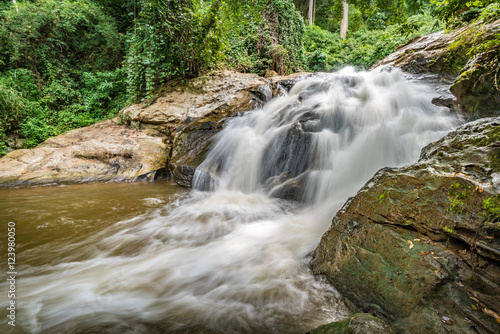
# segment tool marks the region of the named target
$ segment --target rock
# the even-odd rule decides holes
[[[267,69],[265,74],[265,78],[269,78],[277,76],[279,76],[279,75],[276,71]]]
[[[394,333],[390,327],[382,320],[370,314],[362,313],[358,313],[344,320],[320,326],[306,333],[307,334],[392,334]]]
[[[445,104],[436,99],[437,104],[449,107],[456,111],[465,113],[475,118],[479,117],[498,116],[500,112],[500,89],[498,89],[497,78],[500,67],[499,62],[500,56],[498,35],[500,31],[500,20],[486,24],[474,24],[449,32],[438,32],[422,37],[416,37],[400,47],[392,54],[377,62],[372,68],[383,66],[392,66],[399,67],[409,73],[422,75],[421,74],[432,73],[436,75],[436,81],[443,82],[449,86],[455,100],[450,101],[448,96],[443,97]],[[469,58],[469,50],[479,44],[484,51]]]
[[[486,118],[465,125],[436,142],[424,147],[419,162],[403,168],[381,170],[336,214],[330,228],[323,236],[314,254],[311,264],[315,273],[325,275],[338,291],[364,312],[369,312],[386,321],[397,333],[419,333],[423,332],[442,333],[470,333],[473,329],[480,333],[500,333],[500,206],[500,118]]]
[[[78,182],[124,180],[131,180],[141,177],[156,178],[156,173],[166,166],[169,150],[168,145],[164,143],[165,137],[159,133],[150,135],[121,126],[109,120],[87,127],[73,130],[59,136],[48,139],[36,148],[31,150],[25,149],[13,151],[0,160],[0,186],[5,187],[27,184],[38,184],[58,182]]]
[[[386,66],[388,65],[398,67],[410,73],[425,73],[434,69],[433,66],[437,59],[441,58],[448,52],[447,47],[466,29],[462,28],[448,33],[441,31],[425,36],[419,36],[413,38],[405,44],[398,47],[394,53],[375,63],[372,67],[372,69],[381,66]]]
[[[265,102],[256,97],[259,87],[267,84],[266,80],[254,74],[245,74],[229,71],[218,71],[186,81],[180,79],[169,82],[159,93],[159,97],[150,106],[133,105],[120,112],[120,118],[130,124],[137,124],[141,128],[154,128],[167,134],[174,131],[187,120],[191,120],[219,113],[231,113],[235,111],[248,110]]]
[[[498,72],[500,69],[498,62],[500,58],[500,49],[496,49],[479,54],[469,61],[463,69],[460,75],[449,89],[467,112],[477,117],[496,116],[500,114],[500,89],[497,83]],[[485,66],[485,64],[495,64],[496,68],[493,66]]]
[[[266,79],[253,74],[245,74],[229,71],[218,71],[190,80],[175,80],[164,86],[155,102],[148,106],[135,104],[123,109],[115,120],[102,122],[89,127],[70,131],[57,137],[51,138],[33,150],[18,150],[10,153],[0,160],[0,183],[5,187],[16,185],[25,185],[56,182],[73,182],[152,179],[162,176],[172,176],[179,185],[190,187],[195,169],[203,160],[210,147],[213,136],[222,129],[227,120],[249,110],[259,107],[274,97],[288,91],[296,81],[310,74],[302,73]],[[17,147],[20,139],[13,139],[11,145]]]
[[[217,74],[221,82],[232,82],[228,90],[223,90],[220,85],[213,85],[210,94],[220,88],[219,99],[217,103],[211,103],[210,108],[204,107],[202,102],[188,108],[190,111],[199,108],[206,110],[201,112],[198,110],[172,128],[173,148],[169,166],[177,183],[182,186],[191,187],[193,175],[195,170],[205,158],[212,144],[213,136],[222,129],[226,121],[232,117],[236,117],[242,113],[262,106],[272,98],[283,92],[287,92],[295,82],[310,74],[302,73],[287,76],[273,77],[269,81],[252,74],[244,74],[226,71],[221,74]],[[203,77],[195,80],[203,82]]]

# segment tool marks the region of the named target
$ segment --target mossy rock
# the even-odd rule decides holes
[[[423,149],[420,160],[413,165],[401,168],[380,170],[334,217],[331,228],[325,233],[313,256],[312,265],[314,273],[324,275],[340,293],[363,312],[368,312],[384,320],[398,333],[430,332],[435,333],[469,333],[474,330],[480,333],[500,333],[500,258],[500,229],[498,224],[500,208],[500,186],[499,171],[494,168],[500,145],[500,118],[486,118],[467,124]]]
[[[344,319],[344,320],[320,326],[308,332],[307,334],[392,334],[394,333],[390,327],[382,320],[370,314],[364,313],[357,313],[348,318]]]

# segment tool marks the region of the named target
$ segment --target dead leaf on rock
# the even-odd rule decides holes
[[[420,253],[422,255],[426,255],[430,252],[429,251],[425,251]]]
[[[482,310],[484,314],[492,317],[496,319],[495,320],[499,323],[500,323],[500,315],[499,315],[493,311],[489,309],[485,308],[482,309]]]
[[[493,311],[487,308],[486,307],[485,305],[476,298],[474,297],[470,297],[470,299],[477,303],[480,307],[478,307],[472,304],[471,307],[475,310],[480,310],[486,315],[493,317],[499,324],[500,322],[500,315]],[[477,292],[475,291],[473,291],[473,293],[476,297],[477,296]]]

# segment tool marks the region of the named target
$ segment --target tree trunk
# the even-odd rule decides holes
[[[15,6],[16,12],[18,12],[18,8],[16,0],[13,0],[14,6]]]
[[[309,25],[311,25],[312,26],[314,22],[313,18],[313,14],[314,0],[309,0],[309,6],[308,17]]]
[[[341,38],[346,38],[346,34],[348,29],[348,5],[346,0],[343,0],[343,17],[341,21],[340,28],[340,34]]]

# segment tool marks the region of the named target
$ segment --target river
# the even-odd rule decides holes
[[[232,119],[218,135],[207,158],[196,171],[193,190],[189,191],[167,182],[110,183],[0,190],[0,217],[2,222],[15,221],[17,237],[17,327],[9,327],[5,319],[0,323],[5,333],[163,333],[167,332],[232,333],[302,333],[321,324],[346,317],[351,313],[337,292],[321,278],[313,276],[308,265],[312,252],[337,211],[378,169],[388,166],[401,166],[416,161],[423,146],[438,139],[458,125],[460,121],[446,110],[430,103],[435,93],[431,88],[408,81],[399,71],[356,72],[351,68],[332,74],[323,74],[296,84],[287,95],[274,99],[262,108]],[[2,294],[8,284],[1,283]],[[8,305],[2,297],[2,309]],[[7,262],[3,251],[1,261]],[[1,237],[6,239],[6,228]]]

